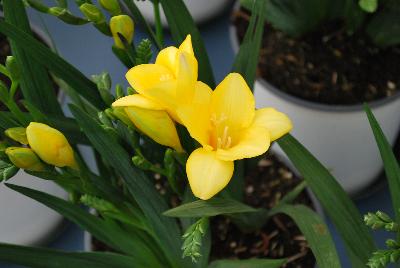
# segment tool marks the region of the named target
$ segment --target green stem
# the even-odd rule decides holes
[[[156,35],[159,45],[160,43],[163,48],[164,44],[163,29],[162,27],[160,13],[160,7],[159,0],[154,0],[153,3],[154,13],[155,19]]]
[[[17,89],[19,85],[19,81],[12,81],[10,89],[10,99],[13,99]]]
[[[29,120],[25,117],[25,115],[20,109],[12,98],[11,97],[7,103],[5,103],[7,107],[16,117],[19,122],[25,127],[29,124]]]

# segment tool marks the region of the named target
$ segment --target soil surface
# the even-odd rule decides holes
[[[285,215],[279,214],[275,216],[259,231],[247,234],[242,233],[231,221],[228,217],[216,217],[211,221],[212,239],[211,259],[232,258],[238,259],[259,258],[271,258],[276,259],[283,258],[287,258],[288,262],[284,267],[300,268],[305,267],[310,268],[315,266],[315,259],[304,237],[292,219]],[[294,175],[285,165],[272,155],[267,155],[259,161],[256,168],[246,176],[246,180],[245,203],[255,207],[268,209],[274,207],[283,196],[289,192],[297,185],[301,182],[301,179]],[[304,191],[297,198],[294,203],[302,204],[312,207],[311,201],[307,193]]]
[[[258,69],[258,75],[279,89],[297,97],[319,103],[348,105],[366,102],[390,96],[400,89],[400,46],[383,49],[377,48],[368,38],[362,29],[358,34],[351,35],[347,34],[341,22],[337,21],[325,25],[325,27],[317,31],[298,38],[291,38],[279,31],[273,29],[269,24],[265,25]],[[235,26],[239,41],[243,39],[249,20],[249,13],[243,8],[233,14],[232,21]]]
[[[262,229],[258,231],[246,234],[242,232],[234,225],[230,219],[221,216],[213,218],[210,225],[212,236],[212,244],[210,260],[223,259],[273,258],[272,259],[288,258],[288,262],[282,267],[295,268],[312,268],[315,264],[315,259],[307,242],[292,219],[282,214],[278,214],[272,217]],[[301,179],[293,174],[286,166],[273,155],[268,154],[257,161],[246,177],[246,188],[244,198],[244,202],[254,207],[268,209],[274,207],[279,201],[284,196],[300,183]],[[304,190],[293,203],[298,204],[303,204],[312,208],[312,203],[308,194]],[[92,237],[92,245],[95,251],[114,251],[96,239]],[[171,199],[172,206],[179,205],[176,198]],[[163,179],[159,179],[157,189],[163,188],[159,182]],[[159,193],[165,195],[164,190]]]

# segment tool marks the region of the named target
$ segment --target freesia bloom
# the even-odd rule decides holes
[[[34,152],[45,162],[51,165],[59,167],[63,167],[67,166],[72,168],[77,169],[77,165],[75,161],[73,149],[68,142],[65,136],[59,131],[45,124],[35,122],[31,122],[26,129],[26,133],[29,145]]]
[[[188,35],[182,44],[178,48],[171,46],[160,51],[154,64],[144,64],[138,65],[132,68],[127,72],[126,77],[131,86],[141,95],[163,107],[176,122],[181,122],[175,111],[176,107],[191,101],[197,83],[198,71],[198,64],[193,51],[190,34]],[[136,97],[129,95],[120,100],[127,106],[137,106]],[[113,105],[121,106],[117,102]]]
[[[191,102],[196,88],[202,87],[201,82],[197,82],[197,78],[198,64],[193,51],[190,34],[178,48],[171,46],[160,51],[154,64],[143,64],[133,67],[127,72],[126,77],[130,84],[139,94],[130,95],[119,99],[113,103],[113,107],[123,107],[126,113],[134,125],[145,134],[160,144],[173,148],[178,151],[182,151],[175,125],[171,117],[176,121],[181,122],[176,113],[176,108]]]
[[[192,137],[198,141],[202,146],[194,151],[190,155],[186,165],[187,174],[192,191],[196,197],[206,200],[212,197],[223,189],[229,183],[234,171],[234,161],[239,159],[256,157],[266,152],[270,146],[270,142],[277,139],[290,131],[292,127],[292,123],[286,115],[271,108],[255,109],[255,101],[252,92],[241,75],[236,73],[230,73],[213,91],[206,85],[202,83],[202,90],[196,90],[192,104],[178,107],[177,113]]]

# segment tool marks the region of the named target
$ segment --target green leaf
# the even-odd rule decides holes
[[[136,264],[140,265],[136,259],[125,255],[110,253],[97,253],[93,252],[77,253],[73,253],[56,250],[15,245],[0,243],[0,260],[11,263],[37,268],[55,268],[53,267],[62,268],[78,267],[95,268],[107,268],[111,267],[126,268],[131,268]]]
[[[106,108],[102,100],[95,84],[81,73],[81,72],[34,38],[30,36],[13,25],[6,22],[2,19],[0,19],[0,32],[7,36],[23,47],[25,52],[29,54],[35,60],[37,64],[41,64],[47,68],[57,76],[66,82],[77,92],[96,107],[100,109]]]
[[[270,211],[270,215],[281,213],[283,213],[289,216],[294,220],[306,239],[317,261],[318,267],[323,268],[330,268],[341,267],[334,243],[328,228],[319,215],[309,208],[303,205],[279,205]]]
[[[366,31],[368,35],[376,45],[383,47],[393,46],[400,44],[400,11],[398,10],[385,9],[375,14],[376,15],[372,18],[367,26]]]
[[[136,237],[134,233],[127,233],[120,228],[116,229],[115,225],[111,225],[107,222],[90,214],[78,206],[64,200],[39,191],[11,184],[5,184],[10,188],[43,204],[59,213],[78,225],[92,234],[98,239],[110,246],[127,254],[135,258],[137,263],[143,265],[143,267],[161,267],[153,253]]]
[[[13,177],[19,170],[19,168],[10,163],[5,162],[1,160],[0,161],[0,182],[4,180],[6,181],[7,180]]]
[[[251,259],[247,260],[220,260],[214,261],[207,267],[210,268],[228,268],[226,267],[233,268],[278,268],[285,264],[286,260],[287,259]]]
[[[206,201],[202,200],[198,200],[190,203],[187,203],[177,207],[164,212],[163,215],[170,217],[198,217],[222,215],[237,213],[252,212],[256,212],[257,210],[253,208],[242,203],[236,201],[232,199],[217,198],[213,198]]]
[[[252,12],[252,14],[249,25],[244,38],[235,59],[232,69],[233,72],[237,72],[242,74],[248,84],[252,89],[255,79],[257,66],[259,61],[259,55],[263,33],[264,27],[264,14],[265,0],[258,0],[260,1],[246,1],[250,4],[251,2],[250,9]]]
[[[365,110],[378,147],[384,164],[384,167],[388,182],[391,195],[392,203],[394,209],[396,222],[400,224],[400,194],[400,168],[391,146],[385,136],[380,126],[372,112],[368,106],[364,105]]]
[[[41,111],[47,113],[52,113],[61,115],[62,111],[57,99],[56,93],[53,87],[48,73],[44,67],[35,61],[32,54],[25,50],[25,45],[14,40],[10,40],[11,50],[16,59],[21,72],[21,89],[25,99],[32,103]],[[29,23],[22,0],[3,0],[4,16],[6,21],[16,27],[25,32],[25,34],[31,38],[33,38]]]
[[[162,48],[162,44],[159,43],[154,32],[143,16],[133,0],[123,0],[124,3],[131,13],[133,20],[134,18],[135,23],[139,24],[143,26],[143,28],[160,51]]]
[[[165,201],[156,190],[154,186],[141,170],[137,169],[132,165],[130,157],[120,144],[117,143],[113,137],[108,134],[93,118],[76,106],[71,105],[70,108],[78,123],[94,147],[101,155],[105,161],[111,165],[124,181],[129,191],[145,215],[151,228],[156,236],[160,246],[168,259],[173,266],[184,267],[191,267],[191,263],[181,259],[180,240],[181,233],[176,221],[162,216],[162,212],[166,211],[168,207]]]
[[[194,52],[198,61],[199,66],[198,70],[199,72],[199,76],[198,80],[206,83],[213,89],[215,85],[215,82],[212,69],[209,60],[207,52],[199,31],[195,24],[193,19],[186,6],[182,0],[159,0],[162,6],[170,28],[172,36],[175,42],[179,44],[185,39],[188,34],[191,34]]]
[[[378,7],[378,0],[359,0],[359,5],[363,10],[367,12],[372,13],[376,11]]]
[[[353,203],[340,185],[324,166],[302,145],[291,135],[288,134],[278,140],[279,145],[302,175],[307,183],[323,206],[326,212],[330,217],[344,241],[350,256],[353,256],[353,267],[364,267],[370,256],[375,249],[374,243],[372,237],[367,228],[362,221],[362,217]]]

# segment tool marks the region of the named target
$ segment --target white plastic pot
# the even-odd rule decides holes
[[[362,105],[329,105],[310,102],[288,94],[276,88],[263,79],[259,77],[254,86],[254,92],[257,108],[268,107],[273,107],[289,115],[295,125],[291,133],[295,137],[323,163],[348,193],[352,195],[358,194],[373,184],[381,172],[383,164],[365,113]],[[369,104],[389,141],[393,147],[396,141],[400,127],[400,91],[394,95],[381,100],[374,101]],[[231,26],[230,33],[234,49],[238,52],[239,44],[235,28]],[[290,161],[278,146],[274,145],[272,149],[291,166]]]
[[[221,13],[224,9],[232,0],[184,0],[184,4],[185,3],[193,18],[196,23],[201,23],[206,21],[216,16]],[[153,5],[151,1],[134,1],[147,21],[154,24],[154,16]],[[161,15],[161,21],[164,27],[167,26],[167,21],[161,7],[160,11]]]
[[[0,183],[0,242],[24,245],[37,245],[46,243],[53,238],[62,225],[63,219],[61,215],[39,203],[34,200],[12,190]],[[13,178],[9,180],[9,183],[19,185],[30,188],[39,190],[61,198],[67,198],[67,193],[60,187],[53,182],[34,177],[21,170]],[[39,36],[48,46],[52,46],[49,38],[38,27],[33,27],[33,32]],[[64,95],[60,93],[58,97],[60,102],[63,102]]]

